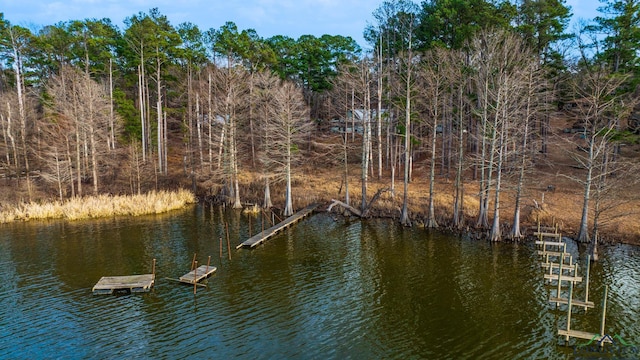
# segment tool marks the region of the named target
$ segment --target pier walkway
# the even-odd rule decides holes
[[[237,246],[236,245],[236,249],[243,248],[253,248],[269,239],[274,236],[281,231],[298,222],[311,214],[319,205],[317,204],[310,205],[279,223],[257,234],[246,240]]]

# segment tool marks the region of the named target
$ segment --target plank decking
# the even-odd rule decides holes
[[[141,292],[148,292],[154,284],[155,280],[155,274],[144,274],[140,275],[118,276],[111,276],[103,277],[96,283],[92,289],[93,294],[97,295],[100,294],[112,294],[119,291],[124,291],[128,293]]]
[[[261,232],[246,240],[237,246],[236,249],[243,248],[251,248],[255,247],[260,244],[269,239],[281,231],[296,223],[311,214],[319,205],[317,203],[312,205],[308,206],[295,214],[291,216],[279,223]]]
[[[185,283],[189,284],[193,284],[201,281],[211,276],[217,269],[215,266],[202,265],[197,268],[184,275],[179,278],[179,281]]]

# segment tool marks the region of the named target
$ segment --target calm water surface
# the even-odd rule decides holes
[[[545,285],[533,244],[493,244],[400,227],[388,220],[349,221],[318,213],[254,250],[231,250],[232,260],[228,260],[226,247],[220,259],[220,240],[228,223],[232,248],[259,229],[259,220],[237,212],[195,205],[191,209],[158,216],[74,222],[59,221],[9,224],[0,226],[0,358],[14,359],[31,358],[99,359],[118,358],[182,359],[191,356],[206,359],[509,359],[573,358],[576,354],[556,334],[558,327],[565,327],[566,310],[547,303],[556,286]],[[606,333],[618,335],[628,343],[640,343],[640,248],[621,245],[603,249],[602,260],[591,268],[590,300],[596,302],[596,309],[574,311],[572,329],[598,332],[604,283],[610,286]],[[122,296],[93,296],[90,289],[102,276],[150,273],[152,258],[157,258],[157,284],[151,293]],[[164,279],[176,278],[188,271],[195,252],[201,265],[210,254],[218,271],[194,297],[193,288]],[[584,250],[571,243],[570,250],[584,266]],[[583,297],[584,285],[576,287],[576,297]]]

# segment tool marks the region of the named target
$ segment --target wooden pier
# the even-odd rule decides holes
[[[319,205],[317,204],[310,205],[279,223],[265,230],[246,240],[237,246],[236,245],[236,249],[243,248],[253,248],[269,239],[274,236],[281,231],[298,222],[311,214]]]
[[[575,283],[582,282],[583,278],[577,275],[578,271],[578,264],[573,264],[572,256],[567,251],[567,244],[562,241],[562,235],[558,233],[558,226],[542,229],[538,220],[538,229],[534,234],[539,239],[534,243],[542,248],[536,252],[543,257],[541,267],[545,269],[544,280],[550,281],[557,280],[557,288],[555,296],[550,296],[549,303],[555,303],[557,308],[560,304],[567,304],[566,328],[558,328],[558,335],[563,337],[567,343],[572,338],[594,341],[600,346],[613,342],[611,337],[605,333],[605,327],[608,291],[608,286],[605,286],[601,317],[601,324],[599,333],[594,333],[571,329],[572,311],[574,306],[583,307],[585,311],[589,308],[595,308],[594,302],[589,300],[589,285],[591,257],[587,256],[586,262],[585,289],[584,300],[573,299]],[[566,297],[561,297],[562,283],[568,281],[569,289]],[[554,258],[559,262],[554,262],[549,258]],[[568,263],[564,261],[568,258]]]
[[[567,321],[565,329],[558,329],[558,335],[564,336],[566,342],[568,342],[570,338],[576,338],[593,341],[595,340],[601,346],[605,343],[611,343],[613,342],[611,337],[605,333],[605,328],[607,304],[608,286],[605,286],[602,308],[601,319],[601,324],[599,333],[593,333],[571,329],[572,306],[576,302],[572,299],[573,287],[573,283],[571,283],[567,301],[568,308],[567,309]]]
[[[571,282],[573,283],[578,282],[582,282],[582,277],[578,276],[564,275],[563,273],[562,275],[558,274],[544,274],[544,279],[549,281],[550,282],[554,280],[560,281]]]
[[[197,283],[211,276],[217,269],[215,266],[202,265],[177,279],[181,282],[193,285],[195,283]]]

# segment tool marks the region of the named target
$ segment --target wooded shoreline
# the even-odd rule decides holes
[[[546,185],[538,187],[538,178],[547,176],[538,174],[527,188],[528,196],[521,213],[521,224],[523,239],[510,239],[505,235],[503,242],[532,240],[538,221],[544,226],[558,226],[558,231],[565,237],[576,239],[579,227],[581,207],[581,189],[565,184],[558,183],[558,188],[550,190]],[[490,228],[483,228],[476,226],[479,202],[477,197],[478,187],[477,183],[469,180],[465,184],[464,203],[462,207],[462,226],[457,227],[453,225],[453,184],[441,180],[436,183],[435,211],[438,227],[434,230],[448,232],[477,239],[489,239]],[[305,169],[294,179],[293,202],[296,211],[314,203],[320,203],[319,211],[327,210],[333,199],[344,200],[344,185],[340,175],[329,169]],[[637,214],[632,210],[640,207],[640,201],[631,201],[624,205],[630,209],[627,213],[608,222],[600,234],[599,243],[621,243],[640,245],[640,225],[635,221]],[[427,218],[428,194],[428,179],[415,178],[409,188],[409,207],[412,227],[424,227]],[[394,198],[390,191],[385,192],[369,210],[366,218],[391,218],[399,221],[402,203],[402,188],[396,188]],[[245,173],[240,188],[244,204],[262,204],[263,195],[258,191],[260,182],[258,174]],[[501,226],[503,234],[508,234],[513,218],[513,194],[508,193],[502,204]],[[353,188],[350,192],[351,205],[358,209],[361,203],[357,170],[350,174]],[[370,194],[389,186],[388,179],[372,179],[369,185]],[[215,204],[225,203],[225,196],[215,195],[199,195],[200,201]],[[331,212],[351,217],[355,215],[339,206],[334,206]],[[284,189],[282,184],[275,184],[271,189],[273,194],[280,194]],[[274,211],[278,212],[282,206],[280,197],[274,197]]]
[[[200,194],[196,195],[188,190],[181,189],[173,191],[153,191],[146,194],[113,196],[109,195],[90,196],[71,199],[62,203],[58,201],[9,205],[5,204],[0,214],[0,224],[9,222],[50,219],[76,220],[117,216],[136,216],[148,214],[158,214],[178,209],[197,202],[219,205],[225,203],[225,197]],[[551,226],[557,224],[560,232],[566,237],[575,238],[579,213],[579,206],[572,210],[562,204],[573,202],[576,195],[568,194],[549,193],[547,197],[555,200],[540,204],[538,209],[530,205],[522,219],[523,239],[504,239],[504,241],[530,241],[534,239],[533,233],[539,220],[544,225]],[[490,229],[475,226],[477,203],[472,195],[465,196],[464,215],[464,225],[459,227],[452,226],[452,194],[447,192],[447,185],[440,184],[436,205],[437,221],[439,225],[436,230],[481,240],[488,240]],[[332,196],[339,198],[341,183],[329,172],[320,172],[313,175],[307,173],[304,177],[306,181],[296,180],[294,203],[295,208],[300,209],[314,203],[321,203],[320,211],[326,210],[330,206]],[[368,212],[367,218],[390,218],[400,221],[400,193],[395,194],[395,201],[389,193],[382,195],[379,200]],[[412,227],[424,227],[426,218],[424,193],[420,191],[426,186],[415,180],[410,189],[410,202]],[[640,239],[637,228],[624,229],[616,230],[609,229],[599,242],[604,243],[625,243],[640,246]],[[255,175],[246,177],[240,188],[244,191],[244,208],[261,203],[261,194],[251,191],[255,186]],[[339,206],[335,206],[331,212],[335,214],[351,217],[352,213]],[[351,196],[353,206],[361,201],[358,194],[354,192]],[[507,233],[507,225],[511,219],[507,216],[503,216],[504,233]],[[280,215],[281,205],[277,200],[272,210]],[[384,184],[380,181],[372,183],[372,188],[382,188]],[[469,193],[478,190],[473,188],[473,183],[468,183]],[[631,214],[627,222],[634,222]],[[278,191],[278,185],[274,185],[274,190]],[[503,205],[508,209],[510,204]]]

